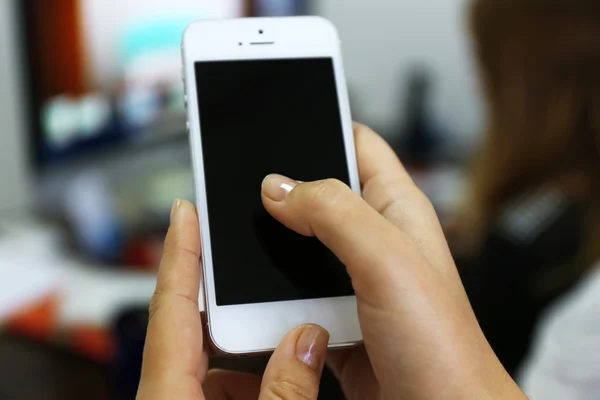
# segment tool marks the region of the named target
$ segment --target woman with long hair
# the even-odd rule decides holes
[[[600,257],[600,94],[600,2],[593,0],[475,0],[471,10],[471,24],[489,111],[489,120],[485,142],[473,165],[470,193],[458,223],[449,233],[469,296],[485,334],[508,371],[513,373],[528,348],[532,330],[545,307],[570,288]]]

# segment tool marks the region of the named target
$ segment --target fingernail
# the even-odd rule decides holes
[[[275,202],[279,202],[283,201],[286,197],[298,184],[298,182],[286,177],[279,175],[275,174],[271,174],[266,177],[263,181],[262,186],[262,191],[264,196]]]
[[[173,204],[172,207],[170,215],[170,219],[171,225],[175,219],[175,218],[181,207],[181,203],[182,203],[181,199],[176,199]]]
[[[315,325],[307,325],[301,328],[302,330],[296,344],[296,353],[298,360],[315,370],[321,370],[324,364],[329,340],[329,333],[324,329]]]

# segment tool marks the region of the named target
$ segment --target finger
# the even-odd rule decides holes
[[[363,187],[363,198],[376,210],[393,224],[404,231],[422,251],[423,255],[428,258],[432,266],[446,265],[452,258],[436,213],[427,197],[416,186],[391,147],[378,135],[364,125],[354,124],[359,173]]]
[[[166,237],[163,257],[159,269],[156,289],[156,293],[175,296],[187,299],[194,305],[198,307],[200,272],[199,263],[201,251],[198,216],[195,207],[187,201],[179,200],[174,204],[171,216],[171,225]]]
[[[415,248],[409,238],[394,226],[345,185],[339,181],[331,180],[299,184],[287,178],[277,175],[270,175],[264,180],[262,191],[263,202],[268,212],[285,226],[303,235],[317,237],[342,261],[351,277],[357,296],[363,300],[384,309],[389,309],[397,299],[398,282],[405,282],[404,276],[409,268],[397,268],[413,266],[417,268],[423,265]]]
[[[321,327],[314,325],[304,325],[289,333],[282,341],[273,354],[268,364],[263,378],[259,400],[270,400],[274,399],[287,400],[317,400],[321,376],[326,357],[329,338],[329,333]]]
[[[214,370],[209,372],[203,387],[204,393],[207,400],[256,400],[259,396],[261,384],[261,378],[258,376],[236,372],[218,370]]]
[[[156,398],[156,393],[166,393],[173,390],[170,397],[177,398],[176,393],[182,396],[190,394],[177,392],[193,385],[184,385],[183,381],[187,379],[196,381],[203,376],[202,368],[206,368],[202,351],[202,327],[198,307],[199,282],[200,278],[199,261],[201,248],[200,243],[198,217],[193,205],[185,201],[179,201],[174,204],[169,231],[166,238],[163,258],[160,265],[155,293],[152,298],[150,309],[150,317],[145,347],[140,391],[147,390],[152,392],[151,398]]]

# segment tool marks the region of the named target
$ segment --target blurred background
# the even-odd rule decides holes
[[[535,339],[538,322],[546,309],[572,290],[600,258],[600,218],[597,183],[600,175],[600,76],[599,11],[592,1],[559,1],[554,7],[541,0],[498,2],[491,0],[403,0],[171,0],[165,3],[134,0],[0,0],[0,349],[0,399],[134,399],[149,304],[173,198],[195,199],[186,130],[180,59],[181,35],[187,24],[197,19],[279,15],[321,15],[333,21],[340,33],[354,119],[371,126],[388,140],[438,211],[480,323],[502,362],[517,377]],[[259,371],[265,359],[220,362],[235,368]],[[325,378],[324,398],[339,398],[333,380]]]

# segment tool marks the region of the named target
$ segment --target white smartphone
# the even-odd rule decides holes
[[[270,173],[282,174],[301,181],[338,178],[360,194],[350,109],[338,36],[335,27],[325,19],[315,17],[257,18],[194,22],[185,32],[183,42],[184,81],[202,241],[203,292],[210,339],[219,351],[229,354],[246,354],[273,350],[290,330],[304,323],[317,323],[331,332],[330,348],[353,346],[362,340],[357,315],[356,301],[350,280],[344,267],[331,252],[316,239],[303,237],[285,228],[265,211],[261,201],[261,181]]]

